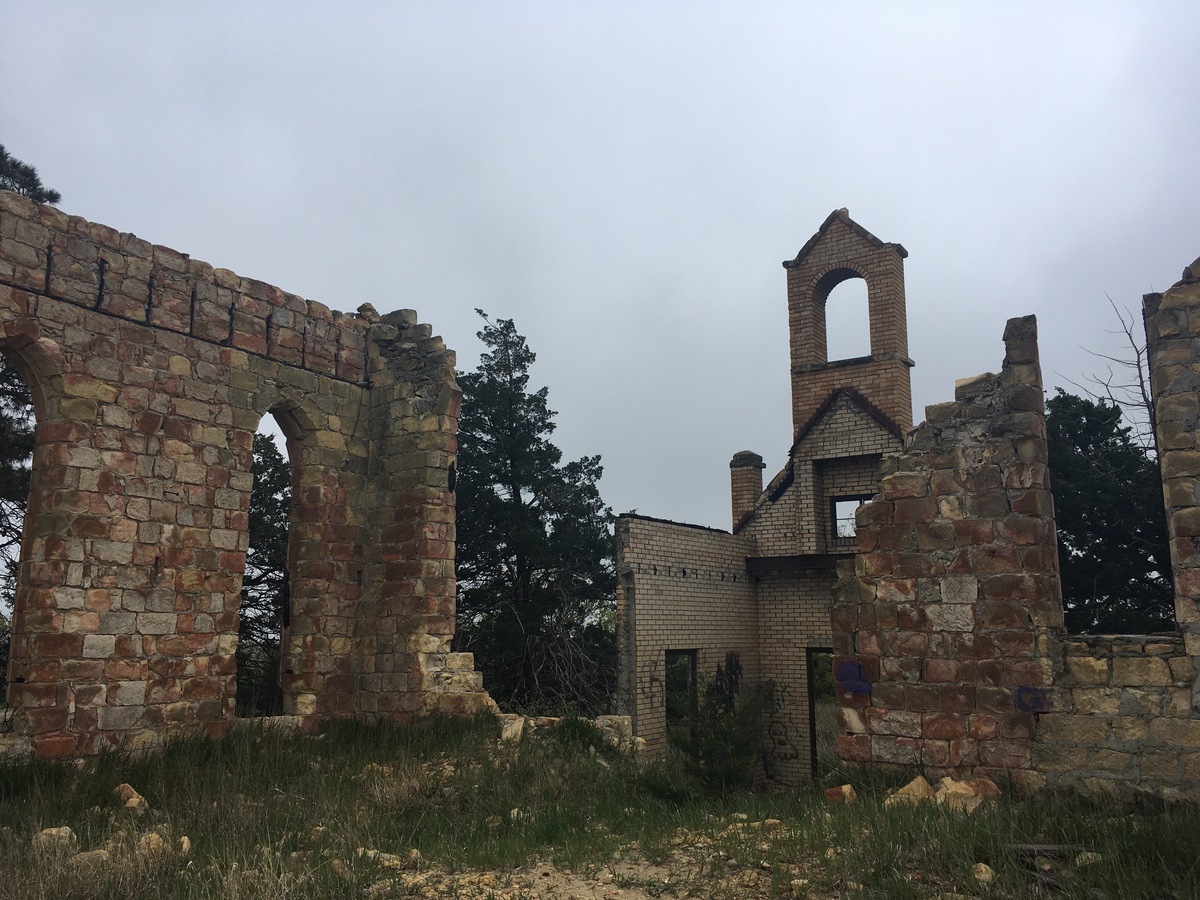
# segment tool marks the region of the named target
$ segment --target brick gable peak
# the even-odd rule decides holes
[[[802,247],[795,258],[791,260],[785,260],[782,264],[786,269],[800,266],[803,262],[821,242],[825,235],[836,222],[841,222],[855,234],[877,248],[894,250],[902,259],[908,257],[908,252],[901,244],[885,242],[881,240],[850,218],[847,208],[842,207],[830,213],[818,230]]]
[[[832,390],[799,430],[788,455],[794,455],[798,447],[805,438],[827,415],[841,396],[847,398],[891,434],[903,441],[904,431],[900,425],[854,388],[843,386]]]

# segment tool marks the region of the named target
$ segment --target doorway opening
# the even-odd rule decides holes
[[[697,650],[668,650],[665,654],[665,709],[668,746],[687,747],[693,742],[698,699],[697,694]]]
[[[807,659],[809,710],[812,770],[812,779],[817,780],[822,774],[836,770],[839,766],[836,740],[841,728],[840,715],[840,706],[837,700],[832,662],[832,650],[827,648],[808,648],[806,653]]]

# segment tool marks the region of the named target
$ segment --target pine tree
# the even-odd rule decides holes
[[[9,618],[13,609],[22,530],[29,491],[32,456],[35,444],[33,404],[28,385],[6,359],[0,356],[0,704],[5,699],[11,634]]]
[[[249,514],[249,546],[242,587],[237,658],[239,715],[276,715],[282,711],[282,696],[279,685],[280,637],[290,609],[287,564],[288,534],[291,498],[291,475],[289,465],[271,436],[260,433],[253,436],[253,483]]]
[[[597,490],[602,469],[598,455],[563,463],[561,451],[550,441],[556,413],[547,406],[548,389],[529,390],[529,370],[536,357],[510,320],[492,321],[478,309],[486,324],[478,336],[487,348],[476,372],[458,375],[463,394],[459,433],[459,472],[457,495],[458,648],[474,652],[489,691],[504,708],[534,711],[576,710],[589,715],[607,711],[615,682],[615,584],[611,552],[611,513]]]
[[[1158,462],[1134,439],[1131,428],[1122,424],[1122,408],[1114,401],[1088,399],[1059,390],[1046,404],[1049,457],[1058,533],[1059,556],[1067,630],[1077,633],[1143,633],[1167,631],[1174,628],[1170,555]]]
[[[0,189],[14,192],[31,199],[38,203],[57,204],[61,198],[60,192],[45,187],[42,183],[36,169],[32,166],[12,156],[0,144]]]

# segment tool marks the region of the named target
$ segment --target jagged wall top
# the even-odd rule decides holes
[[[340,312],[277,287],[195,259],[177,251],[32,201],[13,193],[0,192],[0,281],[35,295],[51,297],[119,318],[182,334],[353,383],[365,383],[383,363],[369,349],[369,338],[378,337],[386,342],[396,329],[411,330],[408,336],[427,344],[424,349],[445,354],[443,364],[453,368],[454,358],[427,325],[417,325],[416,313],[408,309],[382,317],[367,303],[356,313]]]

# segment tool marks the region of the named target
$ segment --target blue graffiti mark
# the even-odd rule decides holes
[[[862,696],[870,693],[870,688],[865,671],[859,662],[851,660],[843,660],[837,664],[835,671],[835,678],[838,689],[854,696]]]
[[[1016,689],[1013,694],[1014,704],[1019,711],[1029,713],[1041,713],[1050,711],[1050,689],[1030,686],[1023,686]]]

